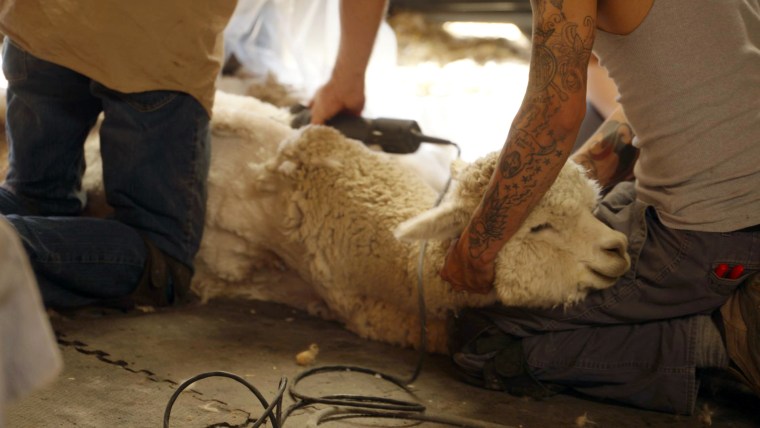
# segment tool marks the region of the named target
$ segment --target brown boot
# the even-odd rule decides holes
[[[191,269],[166,254],[159,249],[147,238],[143,237],[147,251],[146,264],[139,282],[130,299],[135,305],[163,307],[178,303],[187,299],[190,293],[190,284],[192,277]]]
[[[725,331],[725,337],[727,349],[731,362],[729,370],[760,397],[760,274],[754,274],[735,290],[733,294],[720,310]]]

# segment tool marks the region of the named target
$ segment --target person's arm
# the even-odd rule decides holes
[[[311,123],[321,124],[343,110],[358,115],[362,112],[365,101],[365,74],[380,24],[386,12],[387,0],[342,0],[340,6],[341,37],[338,53],[334,67],[328,82],[319,89],[310,103],[311,111]]]
[[[495,258],[502,247],[514,234],[530,212],[554,181],[569,156],[585,113],[587,70],[595,33],[596,0],[576,0],[570,3],[559,0],[532,0],[533,24],[532,51],[528,87],[520,108],[514,119],[494,172],[481,203],[458,240],[449,250],[441,275],[454,289],[486,293],[493,287]]]
[[[625,116],[622,107],[618,107],[605,121],[593,136],[589,138],[579,150],[570,158],[585,167],[590,178],[597,180],[605,191],[610,189],[621,181],[633,179],[633,169],[638,156],[638,149],[632,145],[634,133]]]

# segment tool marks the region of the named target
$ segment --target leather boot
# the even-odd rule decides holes
[[[722,318],[727,350],[731,363],[729,371],[749,387],[760,397],[760,272],[748,278],[745,282],[737,288],[727,302],[721,307],[720,311]]]
[[[179,303],[188,299],[190,294],[190,284],[192,277],[191,269],[166,254],[159,249],[147,238],[143,237],[147,250],[145,267],[137,287],[130,297],[135,305],[164,307]]]

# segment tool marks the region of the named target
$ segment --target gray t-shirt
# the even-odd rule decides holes
[[[640,157],[635,169],[637,196],[644,202],[654,206],[664,224],[672,228],[717,232],[726,232],[760,224],[760,0],[656,0],[647,17],[637,29],[628,35],[615,35],[598,30],[594,50],[618,86],[621,104],[637,136],[633,143],[640,148]]]

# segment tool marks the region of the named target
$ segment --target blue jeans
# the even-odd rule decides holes
[[[8,81],[6,129],[9,145],[9,171],[0,189],[0,211],[19,233],[36,274],[45,304],[49,306],[76,306],[126,296],[134,290],[141,276],[147,255],[144,238],[148,239],[164,253],[192,269],[193,259],[200,245],[205,215],[206,183],[210,158],[209,116],[200,103],[188,94],[170,91],[152,91],[126,94],[112,90],[74,71],[37,58],[5,39],[3,47],[3,71]],[[105,114],[100,131],[103,178],[107,201],[115,210],[111,219],[79,218],[87,200],[81,185],[85,166],[83,143],[101,111]]]

